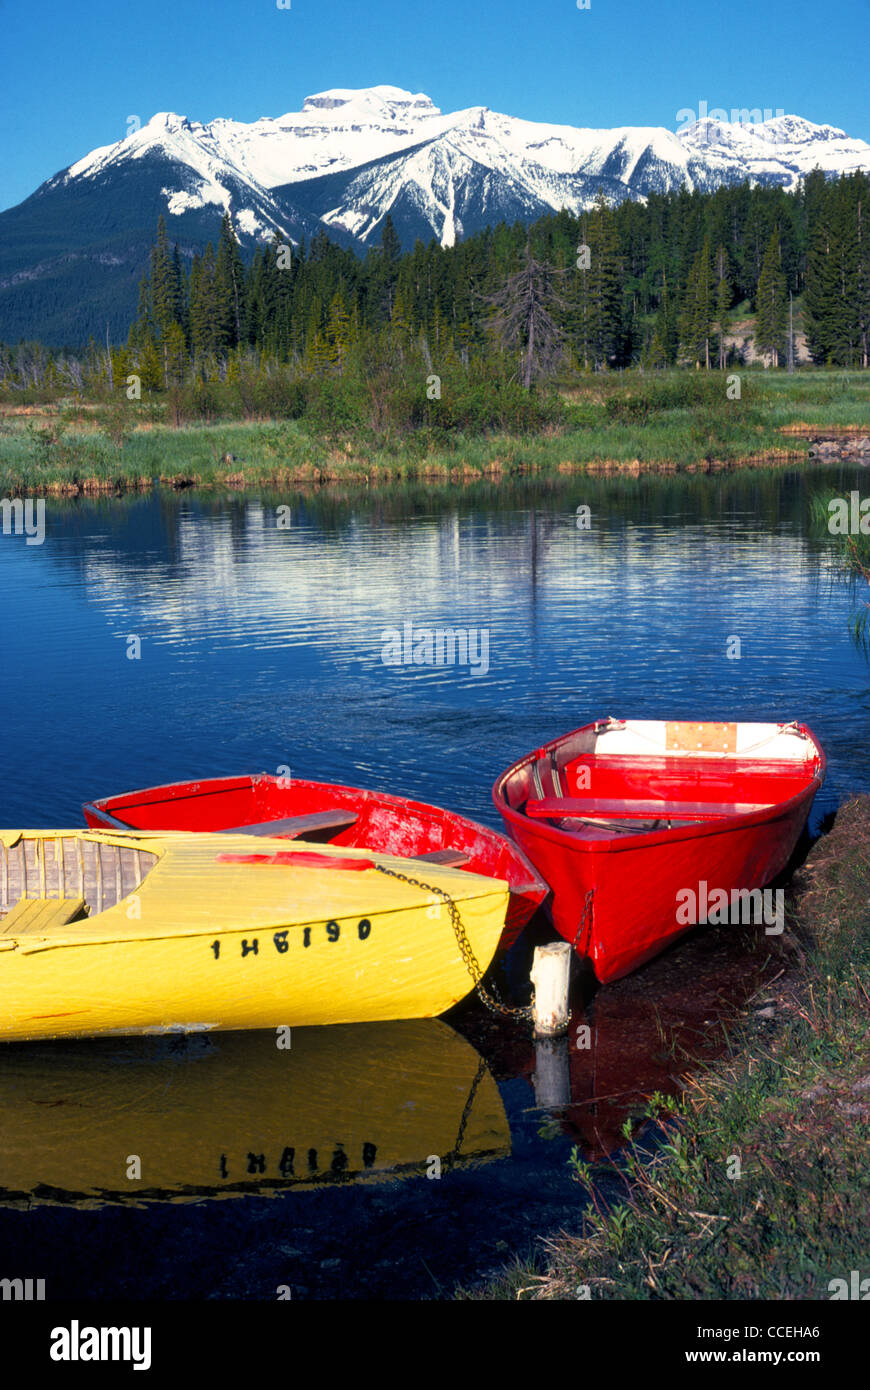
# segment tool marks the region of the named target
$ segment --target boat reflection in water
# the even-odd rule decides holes
[[[279,1047],[280,1031],[102,1039],[75,1043],[10,1044],[0,1050],[0,1200],[1,1204],[68,1203],[95,1206],[116,1202],[185,1201],[229,1195],[265,1195],[332,1184],[383,1181],[426,1174],[439,1158],[442,1172],[509,1155],[510,1131],[500,1093],[485,1063],[469,1043],[437,1019],[402,1022],[292,1029],[289,1049]]]
[[[656,1092],[679,1097],[696,1071],[727,1053],[729,1025],[742,1017],[767,980],[781,968],[778,955],[771,953],[752,925],[738,927],[700,928],[630,976],[591,993],[588,977],[576,980],[568,1035],[560,1039],[536,1041],[505,1030],[494,1031],[473,1012],[473,1001],[465,1001],[452,1017],[485,1056],[497,1079],[525,1078],[530,1088],[526,1114],[541,1121],[543,1139],[570,1138],[589,1161],[614,1155],[625,1146],[627,1120],[636,1139],[647,1124],[649,1100]],[[530,940],[525,957],[515,959],[517,979],[529,973],[532,946]]]

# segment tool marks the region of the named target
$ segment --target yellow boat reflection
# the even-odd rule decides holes
[[[248,1032],[5,1046],[0,1052],[0,1204],[9,1204],[177,1201],[314,1188],[330,1184],[379,1181],[436,1173],[509,1155],[510,1131],[500,1093],[486,1065],[469,1043],[437,1019],[296,1029],[291,1032]]]

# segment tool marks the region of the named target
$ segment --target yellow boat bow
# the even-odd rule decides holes
[[[420,1018],[439,1015],[468,993],[474,982],[459,945],[462,934],[482,973],[492,960],[506,918],[508,883],[441,866],[332,846],[237,835],[59,830],[0,832],[0,1040],[212,1029],[237,1029]]]

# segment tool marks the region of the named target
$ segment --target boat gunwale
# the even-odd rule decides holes
[[[487,844],[497,849],[505,848],[526,873],[526,879],[510,887],[511,894],[539,894],[539,906],[551,892],[549,886],[520,846],[501,831],[448,808],[383,791],[344,784],[328,783],[306,778],[293,778],[293,785],[304,788],[319,789],[335,788],[341,792],[385,804],[392,808],[435,814],[481,835]],[[123,809],[123,802],[137,797],[136,806],[150,806],[179,799],[182,790],[189,799],[215,795],[217,783],[227,792],[253,787],[258,783],[277,784],[281,779],[273,774],[262,772],[170,783],[116,794],[86,803],[83,809],[98,815],[112,815],[110,808]],[[151,833],[157,834],[182,832],[148,832],[118,821],[118,833],[123,833],[121,829],[138,834]],[[227,832],[219,831],[183,832],[194,834],[222,834]],[[397,858],[402,857],[383,850],[368,851]],[[365,849],[365,846],[337,846],[348,849]]]

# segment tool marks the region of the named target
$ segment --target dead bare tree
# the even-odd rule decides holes
[[[564,333],[553,314],[565,308],[565,302],[556,288],[558,280],[566,273],[545,262],[534,258],[530,242],[526,243],[522,267],[508,278],[501,290],[487,300],[493,311],[488,326],[506,352],[519,351],[521,359],[520,378],[525,389],[529,390],[533,380],[553,375],[564,355]]]

